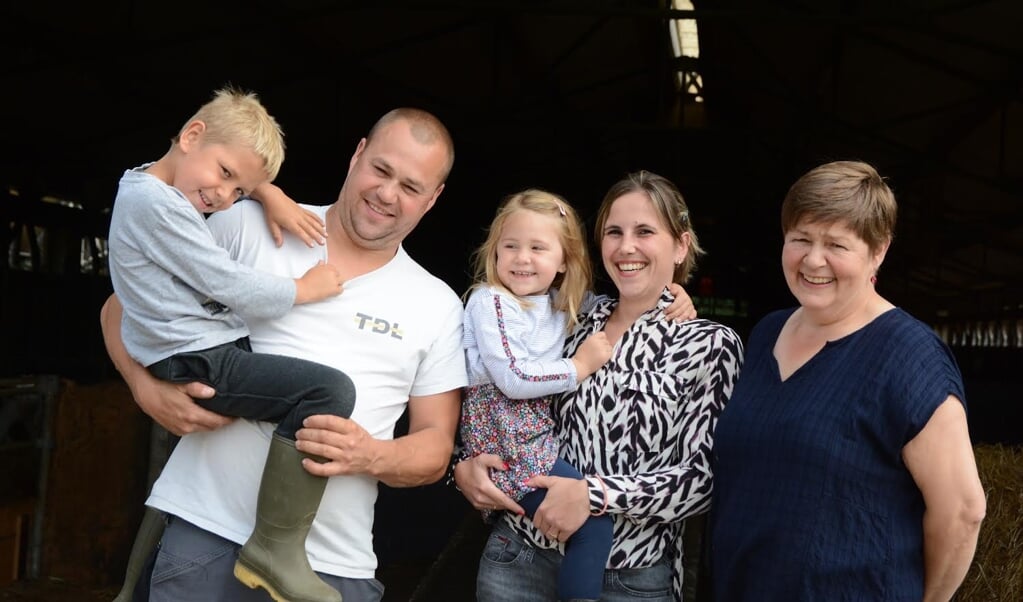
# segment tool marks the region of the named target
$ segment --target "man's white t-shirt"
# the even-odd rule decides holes
[[[466,386],[465,359],[461,348],[462,304],[451,288],[419,266],[400,247],[394,258],[383,267],[344,283],[343,294],[320,302],[299,305],[279,319],[248,322],[253,351],[299,357],[341,369],[355,382],[357,396],[352,419],[377,439],[392,439],[394,427],[411,396],[433,395]],[[214,432],[190,434],[182,438],[156,483],[146,504],[177,516],[226,539],[244,544],[253,529],[258,488],[274,424],[239,420]],[[372,544],[372,530],[378,481],[366,476],[331,477],[306,544],[313,570],[353,578],[373,578],[377,563]],[[238,260],[270,273],[298,278],[326,255],[326,247],[307,248],[297,237],[287,236],[283,248],[276,248],[257,202],[244,202],[207,220],[216,239]],[[306,206],[323,217],[328,207]]]

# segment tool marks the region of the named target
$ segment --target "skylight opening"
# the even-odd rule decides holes
[[[676,73],[676,83],[688,101],[703,103],[703,84],[701,74],[695,69],[691,68],[695,61],[688,61],[684,59],[698,59],[700,54],[697,21],[693,19],[672,19],[669,24],[669,29],[674,55],[679,61],[679,68]],[[688,0],[672,0],[672,8],[678,10],[695,10],[692,2]]]

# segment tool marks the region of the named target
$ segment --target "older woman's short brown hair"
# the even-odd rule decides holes
[[[782,204],[781,222],[783,234],[788,232],[804,219],[812,223],[842,223],[853,231],[875,252],[891,241],[896,223],[897,207],[894,195],[883,179],[871,165],[857,161],[836,161],[816,167],[799,178],[790,188]]]

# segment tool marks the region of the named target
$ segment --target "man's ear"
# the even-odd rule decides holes
[[[362,138],[357,146],[357,147],[350,160],[348,172],[350,174],[352,171],[356,162],[357,162],[364,150],[367,144],[367,138]]]
[[[178,142],[182,149],[187,152],[201,144],[206,128],[206,124],[200,120],[196,120],[187,124],[180,133]]]
[[[434,192],[427,206],[427,211],[429,211],[434,205],[437,199],[445,187],[443,182]]]

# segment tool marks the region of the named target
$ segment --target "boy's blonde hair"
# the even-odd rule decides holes
[[[264,161],[264,168],[269,181],[273,181],[278,174],[284,158],[284,148],[283,131],[277,122],[265,109],[255,93],[242,91],[232,86],[228,86],[215,92],[213,98],[205,104],[188,120],[174,140],[177,141],[189,124],[195,121],[202,121],[206,127],[203,137],[204,143],[235,144],[250,148]]]
[[[509,216],[518,211],[530,211],[543,215],[554,217],[561,226],[558,233],[563,252],[565,271],[556,276],[551,286],[559,291],[554,300],[554,310],[567,312],[568,318],[567,325],[570,330],[578,323],[578,316],[584,296],[590,290],[592,281],[592,269],[588,254],[583,227],[575,210],[560,196],[538,189],[530,189],[508,196],[500,205],[488,231],[488,237],[474,253],[474,285],[470,290],[484,284],[508,290],[502,283],[497,272],[497,252],[502,230]],[[530,306],[526,300],[519,298],[520,303],[525,307]]]

